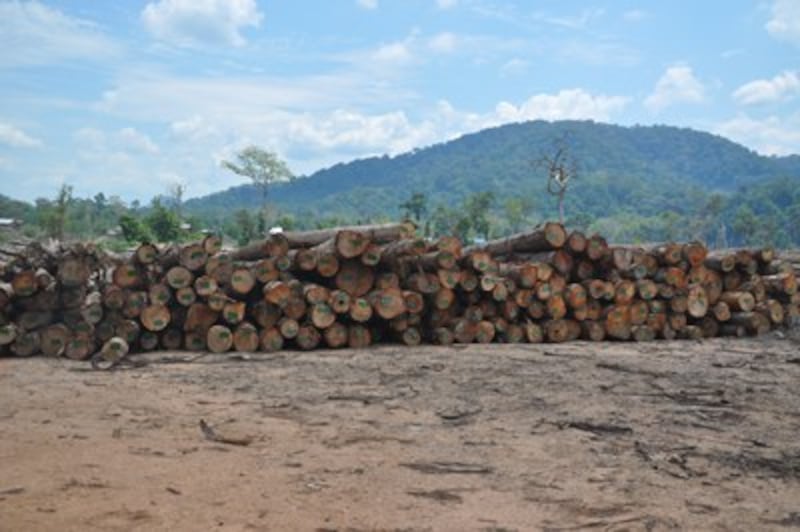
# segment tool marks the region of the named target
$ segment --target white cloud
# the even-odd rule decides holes
[[[240,31],[247,27],[259,27],[264,15],[259,11],[255,0],[157,0],[146,5],[141,14],[145,27],[158,39],[181,46],[201,46],[211,44],[224,44],[241,47],[246,42]]]
[[[449,9],[457,5],[458,4],[458,0],[436,0],[436,2],[437,6],[441,9]]]
[[[568,63],[578,62],[595,66],[634,66],[640,62],[640,51],[616,42],[598,41],[574,40],[569,42],[559,43],[554,46],[555,54]]]
[[[378,6],[378,0],[357,0],[358,5],[363,8],[373,10],[377,8]]]
[[[530,65],[528,61],[518,58],[513,58],[503,64],[500,70],[502,75],[507,77],[511,77],[523,74],[528,71]]]
[[[81,147],[85,147],[87,148],[100,146],[105,144],[106,140],[106,134],[95,128],[85,127],[78,130],[73,134],[73,138]]]
[[[171,132],[178,138],[184,138],[192,140],[205,139],[217,134],[217,129],[212,125],[208,123],[206,119],[199,115],[195,115],[185,119],[172,121],[170,125]]]
[[[436,35],[429,40],[428,45],[432,51],[445,54],[455,51],[459,40],[455,34],[448,32],[444,32]]]
[[[703,101],[705,97],[705,87],[694,75],[691,68],[685,65],[676,65],[668,68],[658,81],[653,92],[644,101],[645,106],[651,110],[657,112],[671,105],[678,103],[698,103]]]
[[[408,41],[402,41],[381,45],[371,54],[371,58],[375,61],[382,63],[399,64],[403,64],[411,62],[414,58]]]
[[[156,154],[160,151],[158,146],[146,134],[142,133],[131,127],[122,128],[118,133],[118,137],[122,145],[133,151],[151,154]]]
[[[87,130],[75,135],[101,151],[91,153],[93,173],[109,172],[127,156],[136,160],[136,168],[142,168],[141,177],[126,185],[139,198],[163,192],[161,183],[147,183],[146,176],[169,172],[190,177],[189,195],[204,194],[240,183],[241,179],[220,170],[219,160],[231,157],[237,149],[252,143],[274,150],[287,160],[295,173],[310,173],[322,167],[357,158],[387,153],[394,154],[454,138],[462,134],[505,123],[535,119],[584,119],[609,120],[628,103],[622,96],[595,94],[583,89],[566,90],[550,94],[536,94],[521,102],[504,102],[480,112],[458,109],[446,102],[427,104],[416,95],[372,75],[372,71],[343,73],[336,76],[311,76],[292,79],[261,76],[213,78],[189,78],[154,72],[144,75],[141,71],[121,79],[95,107],[97,112],[128,124],[151,123],[163,124],[168,134],[159,144],[157,153],[144,152],[139,155],[119,140],[119,130],[110,130],[103,139],[102,132]],[[428,40],[418,38],[410,51],[421,53]]]
[[[619,96],[594,95],[580,88],[562,90],[554,94],[543,93],[534,95],[518,106],[505,102],[499,103],[496,108],[497,119],[501,122],[514,122],[537,119],[552,120],[575,119],[590,119],[602,121],[608,121],[614,112],[622,110],[628,102],[627,98]]]
[[[800,3],[796,0],[774,0],[771,9],[771,17],[766,26],[768,33],[777,39],[783,40],[792,43],[796,45],[800,45]]]
[[[601,8],[588,8],[582,10],[579,15],[554,16],[540,12],[534,13],[533,16],[534,20],[545,22],[552,25],[572,30],[582,30],[588,27],[589,24],[605,15],[605,10]]]
[[[92,23],[78,18],[71,17],[55,9],[46,6],[36,1],[26,2],[13,1],[0,3],[0,41],[4,50],[0,54],[0,67],[9,67],[55,63],[67,60],[80,60],[109,58],[118,53],[119,47]]]
[[[33,148],[41,146],[42,142],[35,138],[30,136],[23,131],[7,123],[0,123],[0,144],[4,144],[12,147]]]
[[[645,11],[640,9],[632,9],[623,13],[623,20],[630,22],[638,22],[647,18],[649,14]]]
[[[787,99],[800,94],[800,76],[798,72],[786,71],[770,79],[765,79],[755,80],[745,84],[740,87],[733,93],[733,97],[738,103],[747,105],[754,104],[775,102]]]
[[[800,154],[800,114],[784,117],[771,116],[761,119],[752,118],[745,114],[741,114],[736,117],[720,124],[715,127],[715,132],[752,148],[763,154],[774,155]]]
[[[109,134],[101,130],[90,127],[79,128],[72,136],[79,148],[80,152],[84,154],[88,153],[111,152],[128,156],[138,154],[155,155],[160,153],[160,148],[149,136],[131,127],[126,127]]]

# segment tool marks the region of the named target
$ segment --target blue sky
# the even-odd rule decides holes
[[[220,168],[219,163],[250,143],[277,151],[299,175],[333,164],[375,154],[395,154],[496,125],[534,119],[587,119],[622,124],[668,124],[719,133],[764,154],[800,153],[800,0],[613,1],[407,0],[201,0],[0,2],[0,193],[27,200],[53,195],[62,182],[73,186],[77,195],[116,194],[127,200],[146,200],[178,181],[188,185],[188,196],[203,195],[244,181]]]

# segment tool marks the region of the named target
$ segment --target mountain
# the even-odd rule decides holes
[[[665,126],[621,126],[585,121],[532,121],[501,126],[466,135],[451,141],[395,156],[374,157],[342,163],[270,189],[270,200],[284,212],[363,219],[397,215],[398,205],[414,191],[426,193],[431,204],[454,205],[471,193],[490,189],[498,199],[522,195],[533,197],[543,213],[552,213],[555,204],[545,191],[545,175],[533,167],[533,161],[553,151],[553,141],[566,135],[572,155],[578,162],[579,173],[568,199],[568,207],[595,217],[602,216],[612,208],[620,208],[641,214],[650,214],[666,209],[678,211],[685,209],[687,196],[717,192],[729,194],[771,178],[786,177],[800,180],[800,156],[776,157],[763,156],[723,137],[690,129]],[[214,215],[244,207],[258,207],[258,197],[251,185],[241,185],[224,191],[188,201],[185,206],[190,212]]]

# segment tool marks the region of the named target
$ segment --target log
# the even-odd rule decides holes
[[[306,314],[308,306],[303,298],[296,294],[292,294],[289,299],[285,307],[282,309],[284,314],[288,317],[297,320],[301,320]]]
[[[208,330],[206,340],[207,345],[209,350],[214,353],[224,353],[230,350],[233,345],[233,335],[230,329],[223,325],[213,325]]]
[[[163,331],[160,337],[149,330],[145,332],[140,336],[140,345],[144,351],[151,351],[156,349],[160,345],[163,349],[171,351],[180,350],[183,344],[184,334],[180,329],[174,328],[170,328]]]
[[[206,297],[206,301],[209,308],[216,312],[220,312],[224,310],[225,305],[232,301],[232,299],[224,293],[219,291],[213,293]]]
[[[577,256],[583,254],[586,250],[588,239],[581,231],[573,230],[569,235],[567,239],[566,248],[571,254]]]
[[[241,322],[236,328],[233,333],[233,346],[235,351],[240,352],[255,352],[259,349],[260,341],[258,330],[252,323],[246,322]]]
[[[756,303],[755,299],[750,292],[740,291],[734,292],[725,292],[721,294],[720,301],[726,303],[731,311],[738,312],[748,312],[752,311]]]
[[[209,234],[204,237],[202,241],[202,245],[204,250],[208,256],[212,256],[218,253],[222,250],[223,240],[221,236],[213,234]]]
[[[595,342],[599,342],[604,340],[606,336],[604,325],[596,321],[586,320],[580,323],[581,329],[581,338]]]
[[[119,337],[115,337],[108,340],[102,347],[99,354],[100,354],[104,362],[112,364],[116,364],[126,356],[127,356],[130,350],[129,343],[124,339]]]
[[[286,317],[279,319],[278,328],[282,336],[286,339],[293,339],[297,336],[299,329],[300,325],[296,320]]]
[[[366,298],[356,298],[350,301],[349,314],[350,319],[356,322],[363,323],[369,321],[373,313],[372,307]]]
[[[249,308],[250,314],[253,320],[260,328],[267,329],[274,327],[277,323],[281,316],[281,309],[275,305],[262,301],[258,301]]]
[[[548,341],[554,343],[560,343],[568,341],[571,331],[571,329],[566,320],[560,319],[556,319],[545,322],[544,327],[545,336]]]
[[[184,345],[187,350],[194,351],[207,351],[207,344],[206,340],[207,332],[186,332],[184,335]]]
[[[382,256],[383,248],[379,245],[371,241],[370,243],[362,253],[361,252],[360,258],[361,262],[366,266],[376,266],[380,263]]]
[[[158,332],[163,330],[169,325],[171,318],[171,314],[169,309],[167,306],[160,304],[153,304],[144,308],[140,317],[143,326],[147,331]]]
[[[284,338],[279,329],[274,327],[263,329],[260,336],[260,346],[263,351],[268,352],[274,352],[282,350],[284,345]]]
[[[687,298],[688,299],[687,310],[689,315],[695,318],[701,318],[705,316],[708,310],[709,305],[706,292],[703,286],[695,285],[690,288]]]
[[[336,322],[322,332],[326,345],[331,348],[340,348],[346,346],[348,342],[348,327],[340,322]]]
[[[218,318],[218,311],[213,310],[210,306],[204,303],[195,303],[189,307],[184,325],[184,332],[192,332],[205,334],[208,329],[215,324]]]
[[[189,307],[197,301],[197,295],[192,287],[185,287],[178,289],[175,293],[175,298],[177,302],[181,305],[185,307]]]
[[[325,329],[331,326],[336,320],[336,314],[328,304],[324,303],[318,303],[312,307],[310,315],[312,322],[317,329]]]
[[[296,342],[299,348],[303,350],[311,350],[316,348],[320,343],[322,339],[321,335],[318,329],[311,325],[307,324],[299,328],[296,338]]]
[[[453,344],[455,340],[454,336],[451,330],[445,327],[437,327],[432,332],[432,342],[437,345],[448,346]]]
[[[728,323],[744,327],[748,334],[757,335],[761,335],[767,333],[771,328],[769,320],[766,316],[757,312],[733,312]]]
[[[205,250],[202,244],[195,243],[184,246],[179,250],[179,262],[181,266],[193,272],[198,271],[204,268],[208,259],[208,254]]]
[[[290,247],[290,243],[285,233],[272,234],[264,240],[254,242],[239,248],[231,253],[231,258],[235,261],[254,261],[266,258],[277,257],[282,256],[287,254]]]
[[[246,303],[239,301],[229,301],[224,306],[222,310],[222,317],[225,322],[230,325],[234,325],[238,324],[244,320],[246,312]]]
[[[346,226],[320,230],[296,232],[284,232],[283,235],[286,239],[290,248],[310,248],[329,240],[341,231],[357,231],[366,237],[369,241],[379,244],[383,244],[410,237],[415,233],[416,227],[411,221],[399,223],[381,224],[358,226]]]
[[[376,314],[385,320],[391,320],[406,311],[405,302],[402,291],[396,288],[385,288],[387,289],[373,291],[369,294],[368,298]]]
[[[626,340],[630,338],[631,334],[630,307],[625,306],[615,305],[607,308],[604,312],[605,326],[606,333],[610,337],[619,340]]]
[[[513,253],[530,253],[555,250],[563,247],[567,240],[567,233],[561,224],[553,222],[547,222],[542,226],[531,231],[519,233],[504,238],[493,240],[481,245],[465,247],[462,254],[468,255],[475,251],[481,251],[492,255],[507,255]]]
[[[348,346],[355,349],[361,348],[365,348],[371,345],[372,341],[372,335],[369,329],[362,324],[351,324],[348,328]]]
[[[590,261],[597,262],[601,261],[608,253],[608,244],[605,238],[596,234],[590,237],[587,242],[585,251],[586,255]]]
[[[316,271],[323,277],[328,278],[334,277],[338,272],[340,265],[338,259],[334,253],[318,253],[316,261],[317,263]]]
[[[190,270],[182,266],[174,266],[167,271],[166,280],[168,285],[175,290],[192,286],[194,280],[194,276]]]
[[[156,333],[149,331],[144,331],[139,337],[139,348],[143,351],[155,351],[158,347],[160,339]],[[204,345],[199,351],[205,349]],[[192,349],[188,346],[186,346],[187,349]],[[180,334],[180,331],[177,332]]]
[[[290,286],[286,283],[280,280],[275,280],[266,284],[263,289],[263,296],[265,301],[282,308],[286,306],[292,294]]]
[[[333,311],[338,314],[349,312],[352,299],[349,293],[343,290],[337,290],[330,291],[328,299],[320,302],[327,302]]]
[[[366,266],[360,262],[351,260],[342,263],[338,272],[335,277],[335,283],[338,288],[346,292],[353,297],[360,297],[365,295],[372,289],[374,282],[374,272],[373,268]]]
[[[47,326],[40,332],[40,347],[41,351],[45,356],[54,357],[62,356],[65,352],[72,335],[70,329],[62,323],[58,323]]]

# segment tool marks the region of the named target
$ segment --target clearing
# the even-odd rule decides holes
[[[683,342],[418,347],[384,346],[375,349],[219,355],[172,352],[134,356],[128,365],[112,372],[94,372],[87,364],[46,358],[0,360],[0,531],[60,530],[308,530],[312,531],[423,530],[485,531],[538,530],[786,530],[800,527],[800,354],[797,343],[771,334],[769,338]]]

